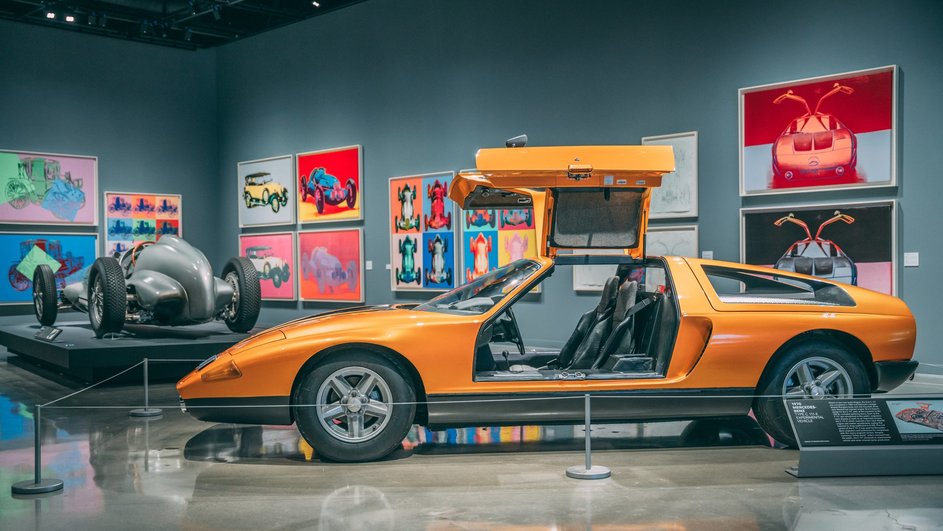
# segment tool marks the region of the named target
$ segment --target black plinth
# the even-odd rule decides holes
[[[222,351],[263,328],[258,328],[247,334],[232,333],[223,322],[213,322],[200,325],[181,327],[163,327],[139,325],[127,325],[123,331],[112,338],[96,339],[87,320],[76,318],[55,323],[63,331],[51,342],[34,338],[40,326],[36,321],[0,326],[0,342],[12,354],[56,368],[67,375],[87,381],[93,381],[139,362],[145,357],[155,361],[151,366],[152,378],[165,379],[180,377],[192,370],[198,361]],[[172,359],[187,359],[198,360],[191,362],[159,362]]]

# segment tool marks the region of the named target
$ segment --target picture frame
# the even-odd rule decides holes
[[[362,155],[362,146],[354,145],[306,152],[297,154],[295,160],[295,182],[297,198],[297,219],[299,224],[325,223],[343,221],[360,221],[364,219],[364,189]],[[332,185],[335,181],[340,183],[340,190]]]
[[[661,186],[653,189],[648,218],[653,220],[662,219],[697,218],[698,214],[698,131],[689,131],[680,133],[642,137],[641,145],[671,145],[674,149],[676,171],[664,175]]]
[[[0,220],[0,224],[29,225],[97,226],[99,218],[98,209],[99,182],[98,177],[98,156],[93,156],[27,151],[0,150]]]
[[[293,155],[289,154],[241,162],[237,162],[237,196],[238,222],[240,228],[268,226],[294,225],[296,220],[297,188],[295,184],[295,160]]]
[[[738,90],[740,196],[746,196],[858,188],[897,187],[898,66],[890,65],[881,67],[743,88]]]
[[[458,273],[456,229],[459,223],[457,205],[447,197],[448,188],[455,175],[454,171],[439,172],[392,177],[388,181],[388,195],[390,247],[390,285],[392,291],[435,292],[448,291],[458,285],[456,280]],[[431,265],[435,255],[440,255],[443,261],[441,271],[436,271]],[[439,198],[443,203],[442,212],[436,212],[435,202]]]
[[[818,202],[748,208],[740,209],[740,262],[749,264],[776,267],[780,260],[784,260],[779,269],[791,270],[849,283],[891,295],[897,295],[899,286],[898,241],[898,205],[895,199],[882,200]],[[813,262],[809,271],[809,263],[796,264],[795,256],[814,258],[813,253],[835,255],[823,271],[828,271],[829,275],[819,274],[819,266]],[[803,237],[805,229],[794,221],[777,222],[791,214],[798,221],[805,222],[809,230],[807,236]],[[810,250],[804,252],[803,240],[811,240]],[[826,222],[842,214],[851,218]],[[824,243],[816,243],[816,233]]]
[[[53,267],[58,289],[63,289],[67,283],[81,280],[99,255],[98,234],[81,232],[59,232],[26,231],[22,232],[0,232],[0,257],[4,264],[10,264],[5,280],[0,283],[0,305],[23,305],[32,304],[32,282],[33,274],[30,270],[40,263],[46,263]],[[32,239],[33,245],[27,245]]]
[[[142,241],[157,241],[163,235],[171,235],[183,237],[183,207],[182,194],[104,191],[103,196],[103,230],[104,242],[102,256],[110,256],[117,252],[122,252],[130,248],[136,243]]]
[[[353,228],[321,229],[302,230],[297,232],[297,253],[298,259],[297,270],[299,300],[306,302],[350,302],[361,303],[365,302],[364,283],[364,260],[363,229],[359,227]],[[319,277],[318,272],[329,268],[334,274]],[[319,278],[324,278],[323,283],[319,284]],[[355,273],[356,277],[352,283],[351,278]]]
[[[259,275],[262,296],[262,300],[281,301],[294,301],[298,299],[297,248],[296,236],[294,232],[262,232],[260,233],[244,233],[238,235],[239,256],[248,258],[254,265]]]

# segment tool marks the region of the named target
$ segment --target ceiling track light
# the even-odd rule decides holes
[[[51,11],[48,11],[46,14],[46,18],[52,20],[56,18],[56,13]]]
[[[101,14],[98,19],[98,26],[101,28],[106,28],[107,24],[107,17],[106,13],[101,13]]]
[[[74,23],[75,21],[75,16],[71,14],[67,14],[65,17],[65,21],[68,23]]]
[[[87,24],[90,26],[95,26],[97,23],[97,15],[95,11],[93,11],[88,15]]]
[[[321,4],[318,1],[314,0],[311,2],[314,7],[319,8]]]
[[[222,6],[216,3],[213,7],[212,12],[214,20],[218,21],[221,20],[221,8]]]

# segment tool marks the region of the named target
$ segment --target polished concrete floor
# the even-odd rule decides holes
[[[610,467],[613,477],[593,482],[565,478],[565,468],[582,463],[582,426],[483,428],[436,432],[414,429],[399,452],[383,462],[351,465],[320,462],[293,428],[217,425],[196,421],[176,409],[172,384],[159,384],[152,387],[152,402],[166,407],[162,418],[134,421],[126,412],[142,403],[140,386],[120,385],[85,392],[43,412],[43,474],[65,480],[63,492],[38,499],[12,498],[10,485],[33,476],[32,404],[57,398],[79,389],[79,385],[14,362],[0,348],[0,530],[41,529],[362,529],[374,531],[408,529],[802,529],[943,529],[943,476],[795,479],[783,471],[798,461],[796,451],[773,448],[751,418],[706,422],[682,422],[596,426],[593,431],[595,463]],[[902,390],[938,394],[943,388],[910,383]]]

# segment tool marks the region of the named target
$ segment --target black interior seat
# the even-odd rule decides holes
[[[610,317],[615,303],[619,282],[618,277],[613,276],[606,281],[599,301],[596,307],[583,314],[580,318],[573,332],[562,348],[556,361],[551,364],[551,368],[580,368],[575,365],[578,353],[580,358],[580,364],[585,364],[588,349],[592,349],[592,340],[584,345],[584,340],[594,332],[598,343],[604,340],[599,338],[608,326]],[[589,368],[595,358],[591,358],[585,368]]]
[[[599,368],[603,366],[610,355],[614,353],[627,354],[634,352],[634,339],[633,333],[635,314],[643,308],[636,304],[638,289],[638,281],[626,281],[620,287],[611,321],[611,331],[593,364],[591,368]]]

